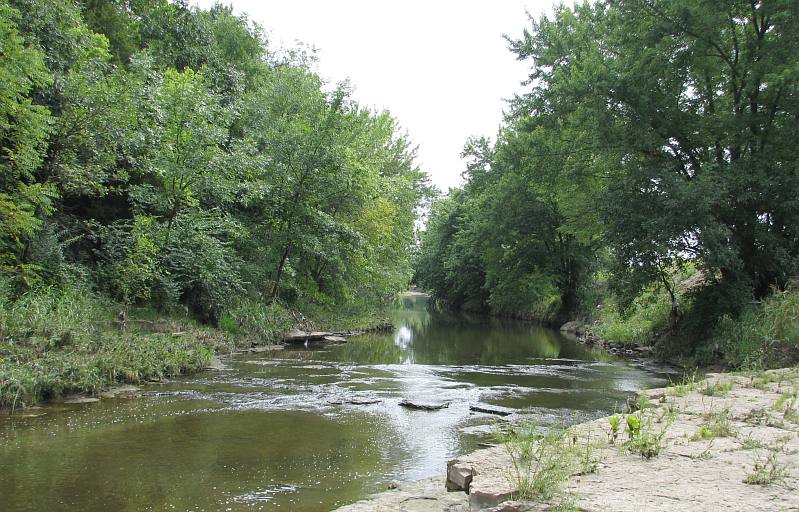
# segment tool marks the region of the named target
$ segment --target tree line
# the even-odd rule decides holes
[[[414,148],[389,113],[362,108],[353,98],[350,84],[326,85],[314,71],[313,53],[303,49],[272,49],[259,25],[219,4],[207,10],[189,6],[186,0],[1,0],[0,7],[0,263],[5,292],[17,295],[42,287],[88,287],[127,306],[142,305],[166,311],[184,311],[214,325],[236,304],[310,304],[330,308],[366,308],[387,303],[410,279],[415,212],[431,193],[426,176],[414,163]]]
[[[705,350],[710,357],[717,348],[701,346],[721,319],[736,318],[753,303],[790,289],[799,272],[799,173],[796,142],[799,135],[799,3],[788,1],[697,0],[612,0],[556,7],[553,15],[532,19],[520,37],[508,37],[510,51],[531,66],[524,91],[512,100],[497,139],[475,138],[465,146],[465,184],[434,203],[417,259],[416,281],[448,305],[560,322],[578,317],[602,323],[610,313],[628,319],[649,300],[662,303],[661,333],[682,341],[681,351]]]

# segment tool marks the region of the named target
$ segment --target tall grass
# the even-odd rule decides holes
[[[799,363],[799,286],[795,285],[785,291],[776,291],[767,299],[744,310],[738,318],[723,317],[719,323],[714,335],[707,344],[708,351],[718,352],[728,366],[745,369],[763,369],[794,365]]]
[[[7,283],[0,281],[0,409],[12,409],[71,392],[94,392],[116,383],[155,379],[205,367],[213,354],[212,346],[201,336],[174,336],[170,333],[142,332],[134,330],[120,330],[113,322],[117,305],[82,288],[46,288],[30,291],[14,300]]]
[[[657,331],[668,326],[671,312],[671,307],[668,293],[660,287],[653,285],[644,290],[625,311],[621,311],[614,300],[608,300],[599,311],[598,320],[594,329],[595,334],[606,340],[628,344],[645,344],[649,343]]]

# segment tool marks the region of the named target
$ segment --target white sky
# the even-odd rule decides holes
[[[553,0],[425,0],[386,1],[376,0],[223,0],[224,4],[232,4],[237,13],[246,13],[268,31],[271,47],[292,47],[298,41],[318,49],[318,73],[332,83],[348,78],[354,87],[356,101],[367,106],[389,110],[418,147],[418,163],[442,191],[459,184],[464,165],[459,155],[468,136],[495,136],[502,119],[504,100],[521,90],[520,82],[527,77],[528,64],[517,62],[501,35],[519,36],[529,24],[525,10],[537,17],[543,12],[551,12]],[[197,5],[208,8],[215,0],[194,0]]]

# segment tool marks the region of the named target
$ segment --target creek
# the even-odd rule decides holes
[[[238,354],[225,362],[227,369],[196,374],[142,387],[142,396],[135,399],[106,399],[92,404],[56,404],[0,417],[0,511],[229,511],[272,510],[327,511],[384,489],[390,481],[419,479],[446,473],[446,461],[490,439],[499,417],[470,410],[476,404],[502,407],[532,415],[541,426],[553,426],[595,418],[623,408],[628,398],[643,388],[664,385],[665,376],[643,366],[591,350],[553,330],[527,323],[429,312],[424,295],[408,295],[395,313],[395,332],[350,338],[346,344],[318,348],[299,346],[276,352]],[[403,400],[449,404],[436,411],[412,410],[398,405]]]

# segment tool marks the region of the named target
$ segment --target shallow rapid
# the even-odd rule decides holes
[[[590,350],[552,330],[529,324],[429,312],[424,295],[408,295],[395,315],[395,333],[351,338],[347,344],[323,348],[300,346],[277,352],[239,354],[226,362],[227,369],[202,373],[144,387],[142,398],[105,400],[91,404],[60,404],[0,418],[0,511],[134,511],[145,510],[214,511],[273,510],[326,511],[385,488],[390,481],[418,479],[445,473],[447,459],[472,449],[489,438],[499,416],[471,411],[470,406],[480,404],[531,414],[541,425],[552,426],[599,417],[622,408],[629,397],[643,388],[664,385],[664,376]],[[449,405],[436,411],[413,411],[398,405],[403,400]]]

